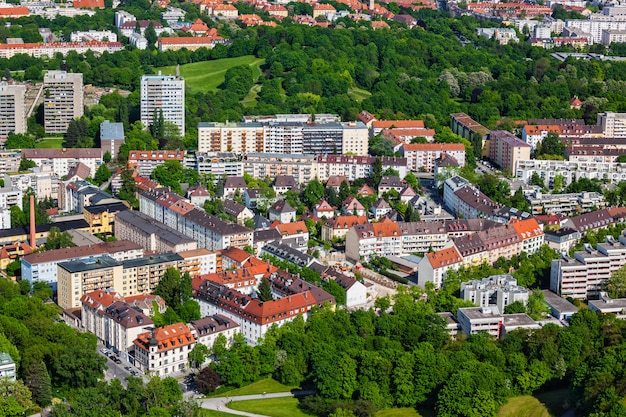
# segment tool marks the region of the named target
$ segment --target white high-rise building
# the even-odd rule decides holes
[[[605,113],[598,113],[597,118],[597,125],[602,127],[603,133],[605,137],[614,138],[626,138],[626,113],[603,112]]]
[[[4,143],[9,133],[26,133],[26,114],[24,101],[26,89],[25,85],[10,85],[5,82],[0,82],[0,143]]]
[[[146,126],[152,125],[154,117],[160,117],[161,110],[163,114],[163,120],[171,122],[179,127],[181,135],[185,135],[185,83],[183,78],[172,75],[143,75],[141,78],[141,122]]]
[[[69,124],[72,120],[82,117],[84,113],[83,102],[83,73],[68,73],[64,71],[48,71],[44,77],[44,125],[46,133],[66,133]]]

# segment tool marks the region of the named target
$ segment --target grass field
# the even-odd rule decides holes
[[[566,410],[565,406],[568,396],[568,389],[561,389],[537,394],[534,396],[518,396],[510,398],[508,402],[499,410],[498,417],[557,417],[562,415]]]
[[[180,66],[180,75],[185,78],[186,86],[190,88],[192,93],[213,91],[217,90],[218,86],[224,81],[226,71],[230,68],[241,65],[248,65],[252,67],[254,73],[255,81],[261,74],[260,66],[264,63],[264,59],[257,58],[251,55],[246,56],[193,63]],[[155,68],[164,74],[173,75],[176,71],[176,66],[169,66],[167,67]]]
[[[375,416],[378,417],[422,417],[415,409],[411,408],[391,408],[393,409],[388,409],[377,412]]]
[[[355,87],[353,87],[348,91],[348,95],[349,95],[357,101],[360,102],[367,98],[371,96],[371,93],[366,90]]]
[[[35,148],[62,148],[63,138],[58,138],[54,137],[56,138],[45,138],[39,142],[35,144]]]
[[[209,397],[235,396],[246,395],[260,394],[265,393],[289,392],[295,389],[299,389],[299,387],[287,386],[282,384],[271,378],[260,380],[249,385],[236,389],[220,391],[208,396]]]
[[[303,412],[298,408],[299,401],[293,397],[283,397],[281,398],[274,398],[255,400],[232,402],[228,404],[229,408],[236,410],[260,414],[272,417],[310,417],[310,415]]]
[[[203,417],[228,417],[237,416],[234,414],[232,414],[224,412],[212,410],[206,410],[202,409],[200,412],[200,416]]]

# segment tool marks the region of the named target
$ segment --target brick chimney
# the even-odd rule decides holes
[[[34,195],[30,195],[30,245],[33,249],[36,248],[36,235],[35,214],[35,208]]]

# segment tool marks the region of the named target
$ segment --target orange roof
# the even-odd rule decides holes
[[[364,196],[370,196],[375,194],[375,193],[371,187],[366,184],[365,184],[357,191],[357,195]]]
[[[314,5],[313,9],[316,10],[321,10],[336,11],[336,10],[332,5],[328,4],[321,4],[317,3],[319,4]]]
[[[150,345],[150,341],[154,338],[157,342],[158,352],[167,351],[185,346],[195,342],[195,338],[191,332],[184,323],[180,322],[174,324],[157,328],[153,331],[151,331],[140,334],[134,342],[134,344],[143,349],[149,351]]]
[[[397,223],[388,219],[384,219],[377,223],[372,223],[373,228],[375,237],[385,237],[398,236],[400,235],[400,231],[399,227]]]
[[[26,7],[0,7],[0,16],[4,17],[5,16],[28,16],[29,14],[29,9]]]
[[[201,276],[202,279],[212,281],[223,285],[234,284],[239,284],[243,283],[249,285],[255,286],[257,280],[264,276],[265,277],[269,277],[274,272],[279,269],[267,263],[234,270],[229,270],[207,274]]]
[[[217,37],[203,36],[201,37],[181,37],[159,38],[158,40],[160,44],[165,45],[206,45],[213,44]]]
[[[424,152],[429,151],[439,151],[443,152],[458,151],[465,151],[465,148],[463,144],[455,143],[433,143],[421,144],[418,143],[414,144],[404,144],[403,147],[404,151],[420,151]]]
[[[535,218],[530,218],[523,220],[513,220],[511,223],[512,226],[522,240],[529,239],[538,236],[543,235],[543,231],[541,227]]]
[[[221,251],[222,257],[227,257],[238,263],[242,263],[252,257],[251,254],[239,248],[233,247],[228,248]]]
[[[286,235],[288,236],[306,233],[308,234],[308,230],[304,221],[296,221],[298,222],[279,224],[275,227],[282,235]]]
[[[190,30],[196,32],[207,32],[210,28],[199,18],[194,21],[190,27]]]
[[[364,207],[357,198],[353,196],[350,196],[343,202],[342,207],[346,210],[354,210],[356,207],[356,210],[362,210],[366,209]]]
[[[181,161],[184,159],[185,153],[184,151],[155,151],[131,150],[129,153],[129,160],[177,160]],[[160,41],[167,39],[180,39],[178,38],[159,38]],[[182,39],[204,39],[202,38],[179,38]]]
[[[382,21],[373,21],[371,24],[373,29],[382,28],[389,28],[389,26],[386,22]]]
[[[372,124],[374,128],[379,128],[383,129],[388,128],[424,128],[424,122],[421,120],[375,120]]]
[[[74,8],[103,8],[105,7],[104,0],[74,0],[73,4]]]
[[[324,211],[333,211],[334,213],[334,209],[326,200],[322,199],[315,207],[315,209],[317,212]]]
[[[97,290],[97,291],[90,292],[83,295],[80,300],[82,303],[92,308],[99,309],[100,307],[105,308],[109,306],[114,302],[123,300],[123,297],[118,293],[114,291]]]
[[[369,223],[367,217],[363,216],[346,215],[344,216],[339,216],[335,218],[329,219],[324,223],[325,226],[330,227],[334,229],[348,229],[356,225],[366,224]]]
[[[213,8],[214,11],[233,10],[237,10],[237,8],[231,4],[217,4],[219,5],[215,5]]]
[[[527,135],[534,135],[541,134],[542,131],[546,131],[548,132],[560,134],[561,132],[561,127],[558,125],[528,125],[524,126],[524,131],[525,131]]]
[[[427,253],[426,256],[430,263],[433,269],[442,268],[440,267],[449,266],[463,261],[463,259],[456,247],[452,246],[453,247],[446,248],[433,252]]]

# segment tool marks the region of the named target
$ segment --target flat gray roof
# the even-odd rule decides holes
[[[570,313],[574,313],[578,312],[578,308],[573,304],[568,301],[564,298],[560,296],[549,290],[543,290],[545,301],[555,310],[562,314]]]

